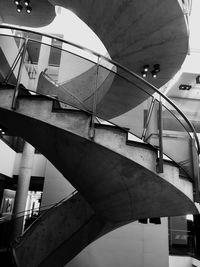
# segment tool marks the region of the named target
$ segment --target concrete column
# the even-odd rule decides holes
[[[26,205],[31,176],[33,161],[34,156],[34,152],[35,150],[33,146],[26,142],[25,141],[24,149],[22,154],[21,163],[19,171],[18,181],[15,199],[13,213],[14,222],[12,239],[14,240],[14,239],[22,234],[23,228],[24,215],[23,213],[25,209]]]

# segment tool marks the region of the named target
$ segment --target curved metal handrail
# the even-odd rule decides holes
[[[198,137],[194,127],[183,112],[179,109],[173,101],[172,101],[165,95],[161,92],[153,85],[135,73],[119,63],[109,58],[94,51],[90,49],[74,43],[63,39],[53,35],[44,33],[40,33],[36,31],[31,30],[13,26],[1,25],[0,24],[0,29],[5,29],[18,30],[24,32],[35,34],[57,40],[64,43],[80,49],[87,52],[112,64],[120,68],[136,78],[137,80],[141,81],[148,86],[156,93],[162,97],[164,99],[179,113],[181,117],[185,120],[194,136],[197,147],[198,154],[200,154],[200,145]]]
[[[40,206],[39,208],[29,209],[16,213],[9,214],[4,216],[0,217],[0,224],[5,222],[14,220],[19,218],[22,217],[26,216],[28,212],[28,216],[31,212],[35,211],[40,212],[45,212],[41,215],[42,217],[45,213],[58,206],[75,194],[77,193],[77,190],[74,190],[74,191],[59,201],[55,203],[47,205]]]

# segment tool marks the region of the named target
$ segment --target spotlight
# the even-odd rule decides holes
[[[20,0],[16,0],[13,2],[17,5],[21,4],[20,3]]]
[[[152,77],[155,78],[157,77],[157,73],[154,69],[151,73],[152,73]]]
[[[147,77],[147,72],[143,71],[141,73],[143,78]]]
[[[143,70],[144,72],[148,72],[149,68],[149,65],[144,65]]]
[[[182,83],[179,87],[179,90],[189,90],[193,87],[191,85],[183,84]]]
[[[29,6],[26,7],[26,11],[29,15],[30,14],[32,10],[33,9]]]
[[[156,73],[160,72],[160,65],[159,64],[155,64],[154,66],[154,70]]]
[[[17,7],[17,12],[20,13],[21,13],[23,8],[22,5],[18,4]]]
[[[30,0],[25,0],[24,3],[25,6],[29,6],[30,2]]]

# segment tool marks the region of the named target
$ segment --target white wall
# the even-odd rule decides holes
[[[169,256],[169,267],[191,267],[192,265],[192,258],[187,256]]]
[[[65,267],[133,267],[169,267],[168,246],[168,224],[167,219],[164,218],[161,225],[147,224],[148,225],[141,224],[137,222],[132,223],[120,228],[104,236],[89,246],[85,249],[69,263]]]
[[[13,175],[14,161],[15,163],[16,152],[12,149],[5,143],[0,139],[0,173],[1,173],[10,177],[14,176]]]

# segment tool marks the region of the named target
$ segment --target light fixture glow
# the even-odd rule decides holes
[[[30,2],[29,0],[25,0],[24,3],[25,6],[29,6]]]
[[[156,73],[160,72],[160,65],[159,64],[155,64],[154,66],[154,70]]]
[[[17,5],[17,12],[20,13],[21,13],[23,8],[22,5],[18,4],[20,5]]]
[[[143,71],[142,74],[143,79],[144,78],[147,77],[147,72]]]
[[[186,214],[186,219],[192,221],[194,220],[194,218],[192,214],[188,214],[187,216]]]
[[[155,70],[150,73],[152,73],[152,77],[155,78],[157,77],[157,75],[155,71]]]
[[[148,72],[149,68],[149,65],[144,65],[144,69],[143,67],[144,72]]]
[[[17,5],[21,4],[20,3],[20,0],[16,0],[13,2]]]
[[[26,11],[29,15],[30,14],[32,10],[33,9],[29,6],[26,7]]]

